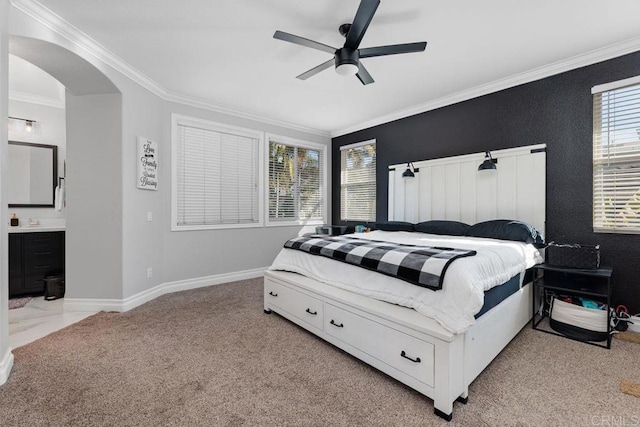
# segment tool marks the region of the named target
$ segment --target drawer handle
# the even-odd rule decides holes
[[[308,309],[307,307],[306,312],[312,315],[317,315],[317,311],[312,312],[309,307]]]
[[[407,356],[405,352],[406,351],[401,351],[401,354],[400,354],[402,357],[407,359],[415,363],[420,363],[421,361],[422,360],[418,357],[415,359],[413,359]]]
[[[340,324],[336,323],[333,319],[330,321],[330,325],[331,324],[337,327],[342,328],[345,326],[341,323]]]
[[[44,268],[48,268],[52,266],[50,265],[39,265],[35,266],[35,268],[40,269]]]
[[[49,255],[51,254],[50,250],[49,252],[35,252],[35,255]]]
[[[269,295],[270,295],[274,297],[277,297],[278,295],[278,294],[271,291],[270,290]]]

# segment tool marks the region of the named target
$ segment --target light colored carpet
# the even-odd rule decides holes
[[[261,278],[166,295],[127,313],[100,313],[15,351],[15,366],[7,383],[0,388],[0,425],[5,426],[229,426],[252,425],[323,426],[458,426],[492,426],[605,425],[603,420],[638,419],[640,409],[637,398],[620,392],[621,379],[640,382],[640,352],[637,344],[616,340],[611,351],[525,328],[471,386],[468,405],[455,403],[453,421],[448,424],[433,414],[433,402],[275,314],[263,314]]]

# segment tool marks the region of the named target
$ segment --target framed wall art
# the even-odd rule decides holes
[[[142,137],[138,137],[137,146],[137,188],[149,190],[158,190],[158,143]]]

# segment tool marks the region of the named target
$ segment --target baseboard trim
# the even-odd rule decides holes
[[[0,361],[0,385],[4,384],[8,380],[11,370],[13,366],[14,358],[12,351],[11,353],[11,348],[8,348]]]
[[[65,298],[64,303],[64,311],[106,311],[125,312],[130,310],[165,294],[204,287],[253,278],[262,277],[267,267],[260,268],[247,270],[176,281],[160,284],[150,289],[143,291],[124,299],[99,299],[77,298]]]

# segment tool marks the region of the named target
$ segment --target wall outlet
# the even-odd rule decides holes
[[[147,220],[148,222],[152,222],[153,218],[152,213],[153,212],[149,211],[147,213]]]
[[[628,330],[631,331],[635,332],[640,333],[640,317],[638,316],[632,316],[630,320],[635,323],[632,324],[630,322]]]
[[[147,278],[151,278],[153,273],[152,270],[152,268],[150,267],[148,268],[147,269]]]

